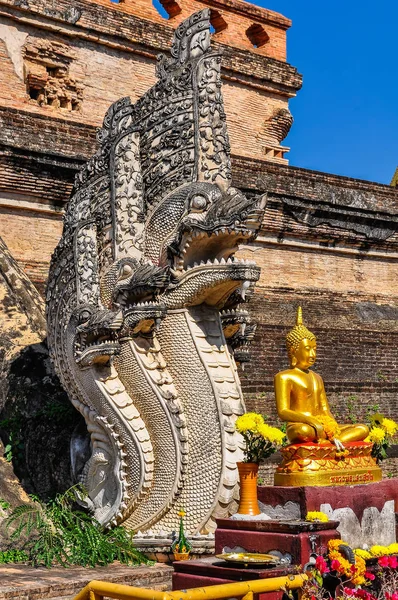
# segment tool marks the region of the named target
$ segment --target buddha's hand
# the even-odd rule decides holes
[[[307,422],[308,422],[309,425],[315,429],[316,437],[316,438],[321,440],[326,438],[326,436],[324,428],[322,424],[317,419],[313,418],[309,418]]]
[[[344,452],[345,448],[343,444],[338,438],[334,438],[332,441],[334,445],[335,445],[338,452]]]

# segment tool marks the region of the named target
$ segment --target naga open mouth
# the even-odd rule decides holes
[[[118,331],[107,328],[105,329],[96,329],[85,332],[78,333],[74,344],[75,362],[81,366],[89,366],[95,362],[103,363],[108,361],[110,357],[118,354],[120,350],[118,339]]]
[[[227,304],[231,294],[238,292],[240,300],[244,300],[246,292],[258,279],[260,275],[260,268],[252,261],[225,259],[214,259],[202,264],[197,264],[181,272],[176,285],[166,291],[162,297],[168,309],[175,309],[203,304],[216,308],[221,309]]]
[[[209,232],[197,229],[184,234],[180,246],[180,250],[174,261],[174,267],[177,275],[192,268],[205,265],[211,266],[226,265],[233,265],[240,261],[233,257],[239,248],[239,244],[246,243],[253,237],[253,232],[245,228],[220,227],[216,230]]]
[[[95,363],[100,363],[104,364],[108,362],[111,356],[117,355],[120,351],[120,347],[118,341],[119,334],[123,324],[123,316],[121,312],[115,313],[106,309],[98,312],[93,311],[92,306],[83,306],[73,318],[78,318],[79,325],[76,328],[73,350],[76,362],[81,367],[89,366]]]
[[[157,329],[160,325],[161,321],[166,315],[166,306],[161,302],[147,301],[133,304],[126,305],[124,312],[124,321],[125,329],[124,333],[128,331],[130,335],[135,335],[149,333],[155,328]]]

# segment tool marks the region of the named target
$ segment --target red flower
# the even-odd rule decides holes
[[[338,571],[340,567],[341,566],[339,561],[335,559],[331,561],[331,569],[334,570]]]
[[[383,556],[378,559],[378,564],[382,567],[388,567],[389,565],[389,557],[387,556]]]
[[[398,600],[398,593],[396,592],[394,592],[391,596],[391,600]]]
[[[376,600],[376,598],[371,594],[367,591],[361,588],[357,589],[355,589],[348,587],[344,587],[344,592],[347,596],[361,599],[362,600]],[[387,600],[392,600],[391,598],[387,598]]]
[[[366,571],[364,575],[366,579],[367,579],[371,581],[373,581],[375,579],[375,575],[373,573]]]
[[[394,569],[396,569],[398,565],[397,557],[395,556],[391,556],[389,557],[388,558],[388,562],[390,567]]]
[[[325,560],[322,556],[317,556],[315,564],[316,569],[322,574],[330,572],[329,571],[329,569]]]

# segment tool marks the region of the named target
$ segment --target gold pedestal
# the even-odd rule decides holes
[[[276,471],[274,479],[274,486],[336,486],[362,484],[380,481],[382,477],[382,473],[371,453],[373,444],[364,442],[351,442],[345,444],[346,451],[345,456],[340,456],[334,445],[330,443],[322,444],[307,443],[299,444],[292,444],[281,449],[283,461]]]

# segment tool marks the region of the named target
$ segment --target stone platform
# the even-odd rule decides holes
[[[134,537],[134,544],[136,548],[151,560],[163,563],[170,563],[175,559],[171,550],[171,545],[173,541],[172,534],[167,536],[163,535],[154,535],[150,530],[144,533],[138,532]],[[206,535],[197,534],[189,537],[192,547],[190,555],[192,559],[201,558],[205,556],[210,556],[214,555],[215,547],[214,536],[213,532]]]
[[[46,599],[59,600],[70,600],[85,586],[93,579],[134,586],[149,588],[162,591],[171,589],[172,567],[162,564],[156,564],[152,566],[139,566],[135,567],[123,565],[119,563],[114,563],[106,567],[88,568],[79,567],[69,568],[55,567],[51,569],[30,567],[23,565],[0,565],[0,600],[42,600]]]
[[[364,544],[372,545],[377,544],[388,545],[396,541],[396,514],[398,510],[398,479],[386,479],[379,482],[341,487],[331,486],[304,486],[300,487],[268,486],[260,486],[257,491],[261,510],[272,519],[295,520],[304,518],[309,511],[321,511],[326,513],[331,520],[339,521],[338,531],[341,535],[342,539],[354,547],[360,547]]]

